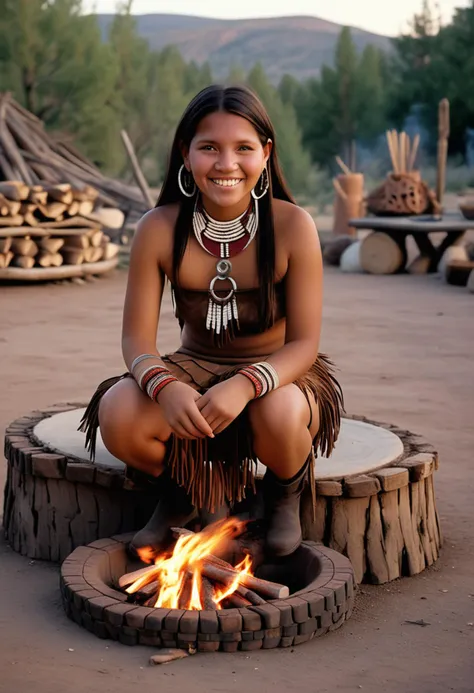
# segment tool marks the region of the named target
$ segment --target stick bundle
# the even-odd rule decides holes
[[[414,169],[415,163],[420,141],[420,137],[417,133],[411,142],[410,137],[403,131],[399,133],[396,130],[386,131],[386,137],[392,163],[393,173],[400,174],[411,173]]]
[[[67,181],[75,188],[82,190],[91,186],[97,190],[97,201],[102,205],[119,208],[128,213],[133,213],[140,216],[148,209],[139,191],[121,182],[106,177],[86,158],[77,151],[69,140],[59,140],[50,136],[45,130],[43,122],[19,105],[8,93],[0,94],[0,179],[17,181],[25,186],[48,185],[59,188]],[[62,195],[59,189],[55,191],[55,200],[62,204],[73,205],[75,199],[71,199],[70,190],[66,189]],[[77,210],[75,214],[86,215],[92,211],[89,200],[85,199],[86,204],[81,211]],[[17,191],[15,201],[28,200],[28,195],[24,195]],[[42,199],[37,197],[29,201],[36,203]]]

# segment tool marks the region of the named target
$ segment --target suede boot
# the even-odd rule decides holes
[[[173,480],[168,470],[165,470],[160,478],[159,491],[159,500],[153,513],[145,527],[136,533],[129,546],[129,551],[137,556],[137,550],[146,547],[150,547],[158,553],[168,545],[172,539],[170,528],[184,526],[198,516],[197,510],[192,504],[186,491]]]
[[[302,540],[302,533],[300,519],[300,501],[303,490],[307,481],[310,457],[296,475],[289,480],[280,480],[271,470],[267,469],[263,482],[267,521],[266,548],[267,553],[273,556],[282,557],[292,554],[299,546]]]

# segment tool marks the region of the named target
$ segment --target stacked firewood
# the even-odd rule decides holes
[[[92,213],[99,194],[97,190],[89,185],[78,190],[68,183],[50,185],[46,184],[27,185],[20,181],[5,181],[0,183],[0,227],[43,226],[51,227],[52,222],[66,226],[80,226],[83,219]]]
[[[0,180],[18,180],[30,186],[56,185],[66,181],[70,182],[75,189],[82,189],[86,186],[92,186],[97,192],[97,202],[103,206],[121,208],[127,215],[132,214],[141,216],[147,209],[140,192],[127,184],[105,177],[94,164],[76,150],[68,138],[59,139],[48,134],[41,120],[18,104],[8,93],[0,94]],[[75,214],[84,214],[84,211],[76,211]],[[63,200],[55,200],[61,204]],[[64,213],[55,211],[59,215]]]
[[[89,185],[77,190],[71,184],[41,185],[27,185],[20,181],[0,182],[0,270],[11,266],[29,270],[35,266],[44,268],[58,267],[64,264],[74,264],[91,263],[114,258],[118,252],[118,246],[112,243],[97,220],[88,217],[93,212],[99,192]]]

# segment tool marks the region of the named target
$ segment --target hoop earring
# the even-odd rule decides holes
[[[181,193],[185,196],[189,198],[193,197],[195,195],[197,187],[193,179],[191,174],[189,174],[188,182],[182,178],[182,174],[185,169],[184,163],[180,168],[178,174],[178,183]],[[193,188],[192,192],[187,192],[186,187],[186,184],[188,188],[189,188],[190,179],[193,181]]]
[[[264,197],[268,191],[270,185],[269,176],[266,166],[263,170],[261,175],[254,188],[251,192],[252,197],[256,200],[258,200]]]

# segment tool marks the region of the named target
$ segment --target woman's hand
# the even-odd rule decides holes
[[[197,403],[201,398],[200,394],[187,384],[179,382],[173,382],[164,387],[158,396],[158,402],[163,412],[164,417],[174,433],[181,438],[193,439],[207,437],[205,436],[214,437],[213,431],[211,427],[199,410]]]
[[[249,379],[239,374],[227,380],[217,384],[212,387],[203,395],[199,399],[196,403],[199,410],[202,415],[215,434],[219,433],[227,427],[242,411],[245,407],[255,396],[255,391],[253,385]]]

